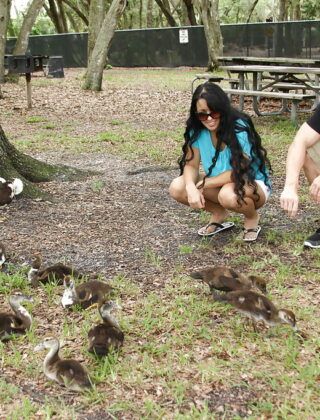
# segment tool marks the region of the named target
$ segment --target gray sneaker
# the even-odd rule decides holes
[[[305,240],[304,245],[305,247],[314,248],[320,248],[320,227],[316,232]]]

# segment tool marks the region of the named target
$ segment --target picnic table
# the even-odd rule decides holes
[[[218,61],[223,65],[278,65],[287,66],[320,67],[320,59],[293,58],[289,57],[255,57],[233,56],[219,56]]]
[[[277,98],[282,100],[282,109],[276,113],[288,111],[288,100],[292,102],[291,109],[291,120],[295,123],[297,114],[298,106],[299,102],[309,99],[314,99],[313,108],[319,102],[320,88],[319,84],[320,68],[310,67],[291,66],[251,65],[228,65],[219,67],[223,70],[238,75],[238,88],[225,89],[226,93],[231,94],[239,95],[240,108],[242,111],[244,104],[244,96],[251,96],[253,100],[253,109],[257,115],[267,115],[267,113],[259,111],[258,98],[262,97]],[[269,82],[264,85],[263,81],[269,78]],[[297,93],[298,90],[302,90],[302,93]]]

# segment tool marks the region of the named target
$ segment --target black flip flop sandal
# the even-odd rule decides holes
[[[232,228],[234,225],[234,223],[232,222],[224,222],[220,224],[221,223],[214,222],[210,222],[205,226],[198,230],[198,235],[204,237],[209,237],[214,235],[222,231]],[[214,226],[217,228],[213,231],[208,233],[202,233],[202,230],[206,231],[208,227],[213,226]]]

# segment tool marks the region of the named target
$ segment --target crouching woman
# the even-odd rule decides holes
[[[180,168],[180,176],[172,181],[169,190],[171,197],[181,203],[196,209],[204,209],[211,214],[209,223],[197,232],[202,236],[210,236],[215,235],[222,231],[233,227],[234,223],[226,221],[230,211],[244,215],[244,226],[243,241],[256,241],[260,232],[258,209],[267,202],[271,189],[270,176],[271,168],[266,151],[262,146],[260,137],[256,131],[250,117],[232,107],[228,97],[218,85],[208,82],[198,86],[194,93],[192,98],[189,117],[187,121],[184,136],[185,141],[182,148],[183,154],[179,162]],[[204,173],[199,170],[201,163]]]

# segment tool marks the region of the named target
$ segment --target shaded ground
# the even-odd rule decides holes
[[[282,246],[281,239],[290,232],[303,235],[314,230],[315,207],[307,203],[302,205],[300,233],[296,228],[296,222],[284,217],[278,205],[278,197],[284,179],[276,176],[274,180],[274,193],[267,206],[263,209],[261,222],[263,230],[259,243],[252,245],[243,244],[238,238],[241,233],[241,218],[236,218],[237,229],[211,241],[202,241],[195,233],[205,219],[196,212],[178,205],[169,198],[167,190],[171,179],[179,173],[174,169],[128,175],[129,171],[148,165],[163,165],[176,166],[174,143],[168,143],[170,157],[153,162],[146,153],[130,160],[114,156],[112,141],[107,140],[99,151],[90,152],[85,147],[76,154],[67,141],[54,149],[50,128],[46,137],[32,141],[32,135],[37,136],[39,125],[25,122],[32,116],[42,117],[47,125],[52,123],[54,133],[69,123],[73,138],[94,139],[101,131],[126,132],[126,127],[113,123],[124,120],[136,129],[173,130],[183,125],[190,96],[188,90],[175,90],[170,87],[165,91],[140,87],[117,89],[111,84],[100,94],[79,91],[77,80],[80,72],[66,71],[68,82],[56,85],[56,90],[44,82],[35,85],[33,92],[34,108],[30,111],[25,110],[23,83],[18,86],[8,85],[3,89],[6,97],[1,103],[1,123],[9,138],[37,158],[53,163],[66,164],[80,168],[98,170],[102,173],[80,182],[54,182],[42,184],[42,188],[59,198],[59,202],[32,201],[24,198],[14,201],[8,206],[0,208],[0,238],[7,247],[12,261],[19,265],[28,262],[34,252],[41,251],[46,264],[65,260],[82,271],[100,273],[109,279],[121,276],[138,285],[142,294],[154,292],[167,299],[163,289],[176,273],[185,274],[192,269],[205,265],[226,264],[249,271],[267,259],[271,261],[275,254],[283,264],[298,264],[302,267],[319,267],[315,254],[298,252],[294,254],[288,246]],[[229,385],[215,382],[209,386],[199,382],[189,393],[184,409],[191,403],[200,409],[206,400],[210,411],[225,417],[225,407],[229,406],[229,416],[246,416],[251,413],[249,405],[263,398],[263,387],[257,384],[249,390],[242,385]],[[41,304],[33,309],[33,316],[37,319],[36,334],[41,336],[61,333],[61,319],[64,315],[58,303],[62,288],[51,300],[41,288],[38,295]],[[21,368],[14,369],[8,365],[1,368],[7,382],[15,385],[34,402],[44,403],[46,396],[54,396],[57,389],[40,376],[35,382],[24,376]],[[162,392],[152,382],[139,388],[124,388],[120,397],[140,399],[139,393],[148,392],[173,414],[175,410],[175,401],[162,399]],[[108,418],[103,406],[81,409],[81,397],[73,397],[63,390],[61,394],[65,403],[78,408],[79,419]],[[304,287],[306,304],[320,300],[316,285],[297,278]],[[122,287],[120,295],[124,306],[124,317],[132,315],[134,304]],[[70,350],[77,350],[82,344],[81,337],[74,336],[67,342]],[[133,332],[123,357],[130,357],[130,343],[140,343],[141,337]],[[120,418],[137,417],[124,409],[118,414]],[[195,373],[186,371],[181,374],[187,382]],[[78,322],[83,316],[78,313],[72,313],[72,322]],[[33,346],[26,344],[26,359]],[[267,273],[272,276],[273,268],[271,262]],[[221,353],[218,358],[231,357]],[[237,249],[231,249],[235,240]],[[110,399],[119,397],[116,392]],[[0,296],[4,307],[5,298]],[[298,240],[294,246],[299,247]]]

